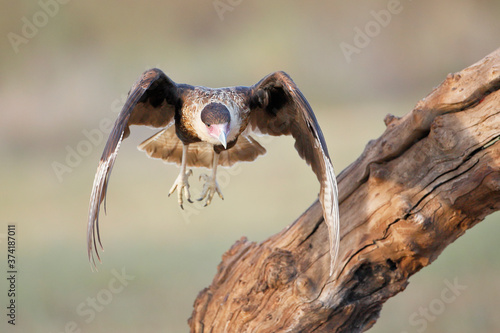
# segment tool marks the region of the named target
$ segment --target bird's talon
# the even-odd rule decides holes
[[[184,173],[181,171],[173,185],[170,190],[168,194],[168,197],[176,191],[174,190],[178,190],[178,203],[180,207],[180,208],[184,210],[183,205],[183,196],[185,196],[188,201],[188,202],[192,203],[190,194],[189,189],[188,177],[192,174],[192,170],[190,170]]]
[[[205,203],[204,207],[209,206],[211,202],[215,193],[219,193],[218,194],[223,200],[223,197],[220,189],[218,183],[217,185],[216,179],[205,174],[201,174],[200,177],[200,181],[201,179],[205,180],[205,184],[204,184],[202,192],[197,200],[200,201],[206,199],[206,203]]]

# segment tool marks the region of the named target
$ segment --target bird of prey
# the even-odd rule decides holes
[[[143,125],[162,129],[138,146],[151,157],[180,165],[180,172],[168,195],[177,191],[178,202],[182,209],[184,197],[191,203],[188,178],[192,173],[189,167],[205,167],[213,170],[210,175],[201,175],[205,182],[200,200],[206,200],[206,205],[210,204],[215,193],[224,198],[216,180],[217,166],[228,167],[239,161],[252,161],[267,151],[250,135],[293,135],[297,152],[312,168],[320,183],[319,199],[323,209],[323,216],[328,230],[330,250],[330,275],[333,274],[339,243],[339,219],[337,186],[333,168],[322,131],[308,102],[291,78],[285,72],[275,72],[265,77],[256,84],[249,87],[242,86],[221,88],[211,88],[175,83],[160,70],[155,68],[145,71],[132,87],[107,141],[96,172],[90,199],[87,240],[89,261],[95,266],[94,252],[100,262],[98,246],[102,248],[99,232],[99,213],[101,204],[105,199],[108,182],[122,140],[130,134],[130,125]]]

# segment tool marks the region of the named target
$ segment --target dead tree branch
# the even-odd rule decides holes
[[[434,261],[443,249],[488,215],[500,208],[500,48],[477,63],[455,74],[451,74],[409,113],[400,119],[389,114],[385,119],[386,129],[381,137],[368,143],[363,154],[338,176],[339,184],[341,227],[340,262],[334,277],[329,279],[329,258],[327,230],[322,218],[321,206],[317,201],[288,228],[259,244],[241,238],[224,255],[211,285],[198,295],[190,321],[191,332],[359,332],[367,330],[374,324],[385,301],[406,288],[409,277]]]

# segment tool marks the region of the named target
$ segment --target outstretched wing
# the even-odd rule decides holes
[[[339,217],[337,183],[322,131],[309,104],[301,92],[289,76],[283,72],[276,72],[267,76],[251,88],[250,103],[251,111],[249,125],[252,131],[275,136],[284,135],[292,135],[295,140],[295,147],[301,157],[311,166],[321,185],[320,196],[319,198],[324,212],[323,216],[329,232],[331,263],[329,274],[333,276],[339,244]]]
[[[121,141],[130,134],[129,125],[145,125],[155,127],[165,127],[173,120],[176,109],[180,109],[182,102],[180,96],[183,88],[168,78],[161,70],[154,68],[143,73],[139,79],[130,90],[127,100],[116,121],[108,139],[99,163],[95,177],[91,194],[89,209],[87,240],[89,260],[95,265],[94,251],[100,262],[97,244],[102,248],[99,232],[99,226],[98,222],[101,203],[105,200],[106,192],[109,179],[119,148]]]

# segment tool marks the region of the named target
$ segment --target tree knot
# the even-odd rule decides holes
[[[294,280],[297,276],[297,272],[295,260],[293,254],[289,251],[277,248],[275,248],[269,256],[264,261],[259,277],[259,284],[258,291],[263,292],[269,288],[278,289],[281,287],[285,286]]]

